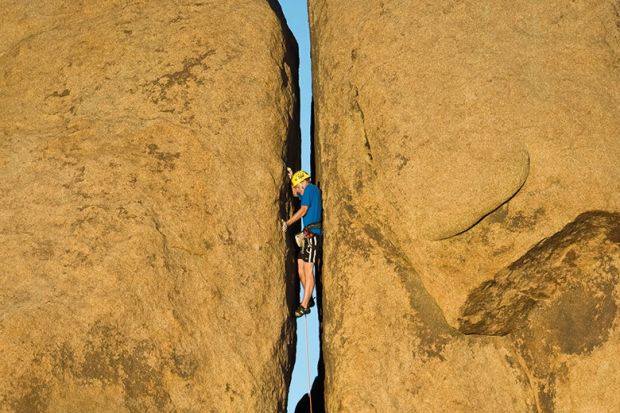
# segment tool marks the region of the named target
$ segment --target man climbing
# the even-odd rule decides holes
[[[286,221],[282,221],[282,229],[285,233],[289,226],[296,222],[303,217],[304,231],[304,241],[298,255],[298,269],[299,277],[304,289],[304,295],[301,303],[295,312],[296,317],[300,317],[306,314],[310,313],[310,308],[315,305],[312,295],[315,283],[313,268],[321,254],[322,248],[321,216],[322,212],[322,202],[321,193],[318,187],[310,182],[310,175],[306,172],[301,170],[293,174],[291,169],[287,167],[292,186],[293,195],[301,199],[301,207],[295,214]]]

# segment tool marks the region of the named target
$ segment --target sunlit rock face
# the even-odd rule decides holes
[[[337,411],[606,411],[620,404],[618,306],[618,233],[620,202],[620,7],[616,1],[482,2],[428,2],[394,1],[354,2],[311,0],[309,9],[313,46],[316,160],[325,202],[324,316],[323,339],[327,409]]]
[[[50,0],[3,2],[0,30],[0,347],[0,411],[88,412],[198,411],[202,412],[283,411],[291,365],[292,326],[284,272],[287,250],[277,224],[286,196],[282,188],[284,165],[299,160],[289,154],[296,153],[296,44],[284,29],[274,2],[256,0],[189,2],[83,2]]]

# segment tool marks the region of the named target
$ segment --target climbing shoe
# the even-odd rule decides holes
[[[300,304],[295,312],[295,316],[298,318],[302,316],[310,313],[311,311],[309,307],[307,308],[305,308],[301,305]]]
[[[315,301],[313,297],[311,295],[311,297],[308,304],[308,308],[311,308],[315,306]]]

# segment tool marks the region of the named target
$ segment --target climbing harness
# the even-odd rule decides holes
[[[317,234],[314,234],[311,230],[315,229],[319,229],[320,230],[322,226],[321,223],[322,222],[316,222],[305,226],[303,232],[306,238],[309,238]]]
[[[311,230],[314,229],[321,229],[321,222],[317,222],[308,225],[304,227],[303,231],[296,234],[295,237],[296,244],[301,248],[304,248],[304,244],[306,239],[311,237],[316,234],[312,233]]]

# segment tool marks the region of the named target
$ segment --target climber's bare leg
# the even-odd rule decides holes
[[[300,281],[305,291],[306,280],[306,276],[304,270],[304,265],[303,267],[304,262],[302,259],[298,259],[297,261],[298,267],[298,273]]]
[[[307,308],[309,303],[310,298],[311,298],[315,283],[313,270],[314,264],[313,262],[303,262],[302,267],[303,265],[303,272],[305,273],[304,296],[301,305],[305,308]]]

